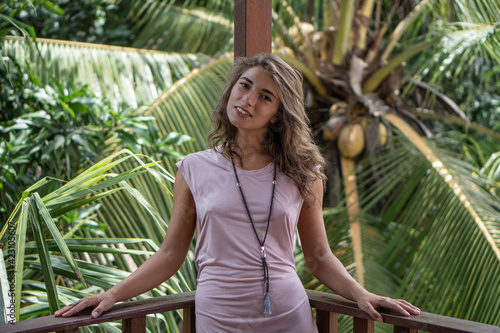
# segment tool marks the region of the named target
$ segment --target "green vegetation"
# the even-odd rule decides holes
[[[332,250],[368,289],[375,292],[408,299],[429,312],[500,325],[500,143],[499,66],[500,1],[371,1],[277,0],[273,2],[273,51],[301,70],[306,82],[307,106],[314,131],[328,161],[329,186],[325,203],[325,221]],[[209,113],[218,97],[219,88],[231,65],[233,1],[108,1],[8,1],[0,4],[0,72],[0,212],[5,258],[10,260],[7,241],[11,221],[15,230],[16,291],[19,320],[46,314],[87,294],[105,289],[128,274],[162,243],[173,203],[170,192],[177,159],[187,153],[207,148],[206,137],[210,130]],[[192,250],[178,274],[142,298],[195,289],[196,275]],[[362,148],[356,153],[340,153],[337,139],[343,129],[356,127],[362,134],[354,145]],[[177,332],[178,313],[148,319],[149,330]],[[297,268],[307,288],[323,288],[308,272],[297,247]],[[116,324],[102,325],[102,331],[114,331]],[[4,36],[34,36],[37,40]],[[7,274],[14,273],[7,260]]]

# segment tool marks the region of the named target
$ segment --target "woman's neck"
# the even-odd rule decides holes
[[[237,144],[236,153],[241,157],[241,161],[237,162],[241,168],[251,170],[255,169],[259,169],[265,166],[271,162],[272,158],[267,152],[264,145],[264,138],[254,135],[239,135],[236,139],[236,146]]]
[[[249,133],[241,131],[237,134],[235,142],[240,151],[242,159],[244,154],[248,156],[266,154],[266,150],[264,145],[265,133],[257,133],[253,132]]]

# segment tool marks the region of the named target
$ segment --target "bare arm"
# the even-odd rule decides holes
[[[161,284],[177,272],[184,260],[188,251],[194,233],[196,220],[195,203],[189,188],[181,173],[177,171],[176,180],[174,186],[174,198],[172,214],[167,232],[164,240],[159,250],[149,258],[134,272],[125,279],[104,293],[97,295],[83,298],[78,305],[69,305],[56,312],[54,316],[61,316],[65,317],[70,316],[90,306],[96,306],[92,313],[92,317],[96,317],[113,306],[117,302],[132,298],[150,290]]]
[[[365,311],[375,320],[382,321],[382,318],[376,310],[377,307],[382,307],[390,309],[407,316],[411,314],[419,314],[420,312],[418,308],[403,300],[396,300],[386,297],[379,296],[371,293],[364,289],[347,271],[343,265],[333,254],[330,249],[328,242],[322,214],[322,201],[318,198],[322,198],[323,190],[322,182],[318,180],[311,185],[311,191],[317,198],[312,205],[304,203],[300,215],[298,225],[298,230],[306,263],[316,278],[331,290],[348,299],[356,301],[361,309]]]

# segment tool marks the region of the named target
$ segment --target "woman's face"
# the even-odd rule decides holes
[[[280,101],[277,86],[272,76],[260,66],[250,68],[244,72],[233,87],[231,91],[227,106],[227,114],[231,123],[240,130],[253,132],[254,131],[266,131],[270,123],[277,121],[276,114],[281,102]]]

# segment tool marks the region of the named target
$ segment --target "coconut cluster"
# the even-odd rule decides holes
[[[367,132],[367,119],[374,116],[363,113],[350,119],[347,115],[348,107],[346,103],[340,102],[330,107],[330,119],[322,126],[323,139],[329,141],[336,141],[340,153],[343,157],[353,159],[361,154],[365,148],[368,137],[364,134]],[[381,121],[376,121],[376,142],[377,146],[384,146],[387,142],[387,128]]]

